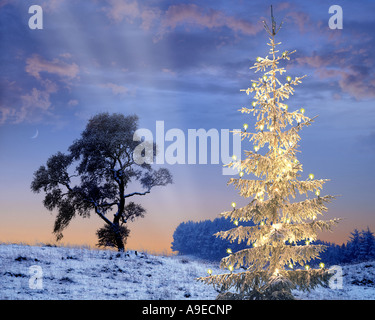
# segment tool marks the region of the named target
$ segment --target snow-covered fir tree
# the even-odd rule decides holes
[[[360,251],[360,259],[364,261],[366,260],[370,260],[375,258],[375,240],[374,235],[369,228],[370,227],[367,227],[367,231],[363,230],[361,234]]]
[[[361,233],[358,229],[354,229],[354,230],[351,234],[348,242],[346,247],[346,251],[345,253],[347,262],[348,261],[353,261],[357,262],[360,261],[360,257],[361,239]]]
[[[245,92],[249,95],[254,94],[251,108],[243,107],[240,111],[248,117],[255,117],[255,132],[250,132],[248,124],[244,124],[244,130],[235,133],[240,134],[243,140],[249,140],[253,145],[253,150],[245,151],[246,159],[239,161],[234,161],[228,166],[239,170],[239,177],[230,179],[228,183],[234,185],[241,196],[249,200],[248,204],[242,207],[237,207],[236,203],[232,203],[232,210],[221,214],[235,223],[232,229],[219,232],[215,235],[230,241],[247,242],[248,248],[235,252],[227,249],[228,255],[221,260],[220,267],[227,270],[224,274],[213,275],[209,269],[209,276],[198,279],[212,285],[222,292],[218,298],[241,299],[293,299],[292,289],[310,289],[327,282],[330,275],[322,262],[317,270],[309,267],[308,262],[318,257],[320,252],[324,251],[325,246],[311,243],[317,239],[317,231],[330,230],[337,223],[338,219],[322,221],[317,218],[327,210],[326,204],[333,200],[334,196],[321,194],[323,186],[328,180],[315,178],[314,174],[303,172],[302,164],[297,157],[297,149],[300,138],[299,131],[312,124],[314,118],[309,118],[305,113],[305,109],[289,107],[285,102],[294,92],[294,86],[298,85],[305,76],[292,78],[291,76],[284,77],[285,69],[279,66],[281,62],[289,60],[294,51],[284,51],[280,55],[274,38],[280,29],[274,20],[271,7],[272,26],[270,28],[264,21],[264,27],[270,36],[268,44],[270,48],[269,55],[263,58],[258,57],[253,67],[260,75]],[[241,226],[242,221],[252,221],[256,226]],[[295,198],[300,195],[306,196],[300,201]],[[278,76],[284,76],[280,81]]]

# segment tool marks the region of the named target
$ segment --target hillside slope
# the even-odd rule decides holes
[[[216,264],[181,256],[157,256],[131,251],[121,254],[113,251],[78,248],[18,245],[13,244],[0,244],[0,299],[47,299],[62,300],[66,299],[81,300],[89,299],[162,300],[184,299],[205,300],[215,299],[217,292],[211,287],[196,281],[196,277],[205,276],[208,268],[212,269],[214,273],[222,272]],[[343,288],[334,290],[329,288],[319,288],[309,293],[294,292],[297,298],[306,299],[375,299],[375,261],[353,265],[343,266]],[[33,281],[36,275],[38,271],[42,277],[42,283]]]

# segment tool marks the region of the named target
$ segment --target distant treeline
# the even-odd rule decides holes
[[[214,234],[220,231],[228,230],[235,227],[233,223],[224,218],[217,218],[213,220],[207,220],[196,222],[190,221],[181,223],[174,232],[173,236],[173,240],[171,248],[179,254],[190,255],[200,258],[209,260],[218,261],[229,254],[225,251],[229,248],[234,252],[247,248],[246,242],[238,244],[237,241],[231,243],[227,240],[215,237]],[[368,227],[367,230],[358,231],[356,228],[352,233],[350,237],[345,244],[339,245],[318,240],[310,244],[322,244],[327,246],[326,250],[320,254],[321,260],[317,259],[309,262],[310,265],[318,264],[323,261],[327,266],[331,265],[366,261],[375,259],[375,237]],[[250,222],[246,223],[240,222],[244,226],[255,226]],[[304,245],[302,242],[297,245]]]

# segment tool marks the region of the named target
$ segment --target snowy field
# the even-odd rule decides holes
[[[212,269],[214,274],[221,273],[217,263],[206,262],[183,256],[158,256],[131,251],[119,255],[116,251],[78,248],[40,246],[33,246],[10,244],[0,244],[0,299],[47,299],[60,300],[71,299],[75,300],[82,299],[169,300],[179,299],[210,300],[215,298],[218,294],[213,288],[195,280],[198,276],[205,276],[208,268]],[[343,274],[343,289],[319,288],[309,293],[294,292],[296,297],[300,299],[320,300],[327,299],[350,299],[375,300],[375,261],[352,265],[342,266]],[[42,281],[35,279],[40,274]]]

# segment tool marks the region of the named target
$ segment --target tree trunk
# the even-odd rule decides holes
[[[119,252],[124,252],[125,250],[123,238],[121,234],[119,224],[117,223],[113,223],[112,226],[114,232],[115,238],[116,246]]]
[[[125,247],[124,246],[122,237],[117,232],[116,234],[116,245],[118,249],[118,252],[123,252],[125,251]]]
[[[119,252],[124,252],[125,248],[124,247],[123,236],[121,235],[120,228],[120,218],[122,215],[124,211],[125,205],[125,197],[124,193],[125,189],[125,186],[123,181],[121,181],[119,185],[119,194],[120,200],[118,206],[118,211],[114,218],[113,223],[115,234],[116,245],[118,249]]]

